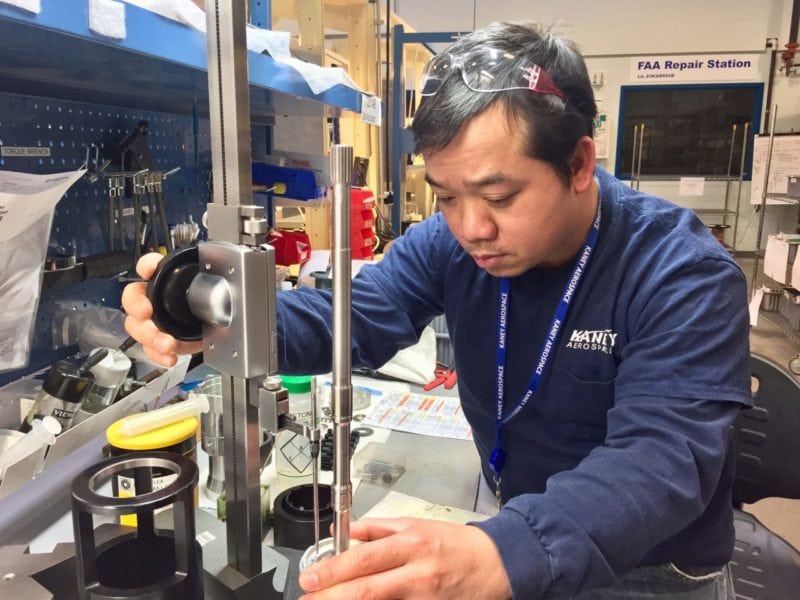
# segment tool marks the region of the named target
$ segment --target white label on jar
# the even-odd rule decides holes
[[[118,479],[119,497],[130,497],[136,495],[135,485],[135,481],[133,477],[118,475]],[[175,473],[170,473],[172,474],[161,476],[153,476],[152,481],[153,491],[157,491],[166,487],[177,479],[178,475]]]

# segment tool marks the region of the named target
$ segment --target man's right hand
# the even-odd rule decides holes
[[[125,328],[129,334],[141,343],[146,354],[155,363],[167,366],[176,365],[178,354],[190,354],[202,351],[202,341],[186,342],[177,340],[172,336],[159,330],[152,320],[153,308],[146,294],[146,282],[129,283],[124,289],[122,295],[122,306],[127,315],[125,322]],[[143,279],[148,280],[153,274],[159,261],[163,258],[161,254],[155,253],[150,253],[143,256],[136,265],[137,272]]]

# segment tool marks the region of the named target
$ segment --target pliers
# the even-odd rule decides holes
[[[447,367],[438,367],[434,370],[435,378],[430,382],[423,386],[423,391],[429,391],[441,385],[443,385],[445,389],[452,389],[457,382],[457,375],[454,369]]]

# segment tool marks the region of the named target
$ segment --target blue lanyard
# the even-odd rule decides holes
[[[569,309],[570,304],[576,293],[598,239],[601,219],[601,202],[598,197],[597,209],[593,225],[589,232],[584,247],[575,264],[557,307],[526,392],[519,404],[504,418],[503,413],[505,390],[506,355],[508,339],[508,319],[510,307],[510,296],[511,286],[509,278],[501,278],[499,282],[498,317],[498,333],[496,363],[497,404],[495,438],[495,444],[489,460],[493,473],[498,505],[500,504],[500,477],[507,458],[502,446],[502,428],[522,410],[539,387],[542,376],[553,354]]]

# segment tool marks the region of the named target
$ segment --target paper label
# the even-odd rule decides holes
[[[5,157],[51,157],[51,151],[49,147],[18,147],[0,146],[0,156]]]
[[[381,126],[382,118],[382,103],[380,97],[363,94],[362,96],[361,113],[361,120],[366,123],[378,126]]]
[[[704,192],[704,187],[705,179],[702,177],[681,177],[679,185],[679,195],[684,196],[702,196]]]
[[[755,290],[752,298],[750,302],[749,307],[750,325],[754,327],[758,325],[758,319],[759,311],[763,297],[764,293],[764,288],[760,288]]]

